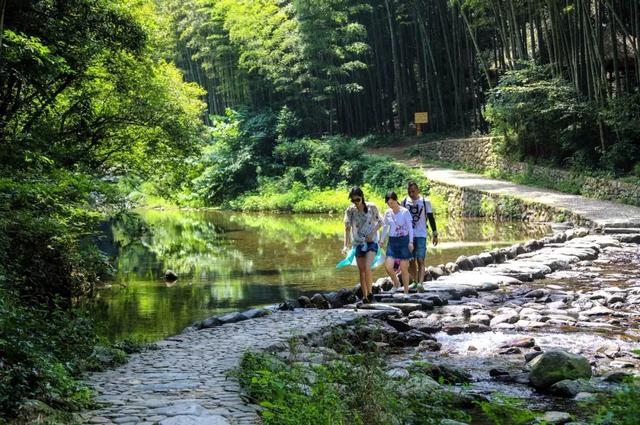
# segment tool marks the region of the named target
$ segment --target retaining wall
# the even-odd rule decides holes
[[[421,156],[428,159],[443,161],[481,170],[495,169],[514,174],[529,174],[534,178],[550,181],[560,185],[569,183],[572,187],[580,187],[580,195],[598,199],[610,200],[625,203],[631,205],[640,206],[640,185],[614,180],[577,175],[567,171],[519,162],[508,161],[495,152],[494,145],[500,139],[493,137],[478,138],[451,139],[429,142],[418,147]]]

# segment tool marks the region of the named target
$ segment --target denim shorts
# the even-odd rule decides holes
[[[367,252],[372,252],[370,251],[377,252],[378,250],[378,244],[375,242],[366,242],[363,244],[356,245],[356,249],[355,253],[356,257],[362,257],[366,256]]]
[[[386,253],[387,257],[404,260],[412,258],[412,255],[408,248],[409,240],[409,236],[392,237],[389,237]]]
[[[418,259],[424,259],[426,256],[427,238],[425,237],[414,237],[414,250],[412,254],[413,258]]]

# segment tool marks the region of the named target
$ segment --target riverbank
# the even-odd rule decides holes
[[[531,388],[520,370],[528,357],[560,347],[581,355],[593,363],[595,375],[604,376],[607,371],[639,372],[639,357],[634,350],[640,338],[637,329],[639,317],[635,308],[640,302],[640,275],[635,266],[640,259],[637,235],[589,235],[579,230],[569,230],[550,237],[472,257],[461,258],[454,263],[459,270],[474,267],[473,271],[441,272],[446,275],[407,296],[382,290],[389,283],[382,279],[376,283],[378,303],[361,306],[349,304],[352,299],[345,299],[340,309],[307,308],[271,314],[259,319],[249,319],[244,315],[229,315],[204,321],[198,327],[204,330],[185,333],[160,343],[160,350],[134,356],[129,364],[115,370],[90,376],[87,382],[102,394],[97,400],[112,405],[86,414],[85,420],[101,420],[105,423],[124,423],[148,419],[167,424],[179,416],[219,416],[214,423],[255,423],[257,408],[240,401],[241,390],[236,381],[221,377],[225,372],[237,366],[244,350],[261,351],[272,343],[286,343],[274,351],[286,351],[288,336],[308,336],[328,327],[336,327],[338,318],[342,324],[363,314],[384,315],[386,333],[402,343],[386,361],[389,379],[407,378],[405,372],[392,370],[407,368],[406,359],[418,356],[429,361],[466,364],[471,373],[469,398],[475,392],[487,398],[495,390],[531,398],[538,404],[535,410],[566,409],[566,404]],[[592,395],[611,384],[600,378],[590,382],[579,382],[571,388],[589,389]],[[340,298],[320,294],[323,307]],[[526,337],[528,348],[509,343]],[[482,332],[480,339],[472,338]]]

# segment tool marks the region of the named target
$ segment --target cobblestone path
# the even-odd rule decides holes
[[[99,393],[96,401],[104,406],[94,411],[84,412],[81,416],[84,423],[97,424],[221,425],[260,424],[256,407],[242,400],[238,381],[227,377],[227,372],[238,364],[243,353],[249,350],[259,351],[286,342],[292,336],[308,335],[327,327],[345,324],[354,320],[359,316],[375,314],[371,311],[305,309],[301,310],[276,312],[269,316],[178,335],[159,342],[159,349],[132,356],[129,362],[121,367],[87,376],[85,382]]]

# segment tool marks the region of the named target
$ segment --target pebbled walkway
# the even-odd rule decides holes
[[[308,335],[328,327],[346,324],[363,315],[375,315],[376,311],[332,310],[303,309],[294,311],[279,311],[265,317],[182,334],[168,338],[158,343],[159,349],[132,356],[128,363],[115,369],[86,376],[85,382],[97,391],[96,401],[103,406],[98,409],[81,413],[82,423],[97,424],[223,425],[261,424],[255,405],[243,401],[238,381],[227,376],[227,372],[237,366],[243,354],[247,351],[263,350],[286,343],[291,337]]]
[[[592,222],[599,227],[621,228],[630,227],[640,227],[640,208],[615,202],[594,199],[576,195],[567,194],[551,190],[516,184],[511,182],[493,179],[464,171],[426,166],[416,158],[407,156],[405,152],[407,146],[401,147],[389,147],[369,150],[369,152],[380,155],[388,155],[407,165],[422,169],[429,180],[458,187],[488,193],[506,195],[556,208],[566,209]]]

